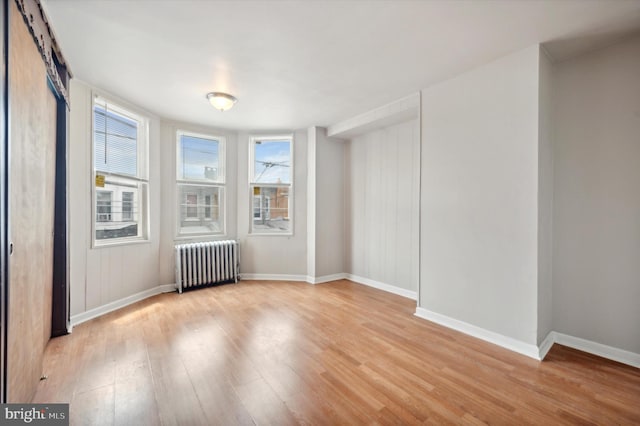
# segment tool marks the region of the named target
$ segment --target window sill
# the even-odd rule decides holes
[[[97,249],[110,248],[129,245],[150,244],[151,240],[147,238],[138,238],[134,239],[119,239],[115,241],[101,242],[93,241],[92,249]]]
[[[179,235],[174,237],[174,243],[202,242],[211,241],[226,240],[230,238],[225,234],[194,234],[192,235]]]
[[[266,233],[257,233],[253,232],[246,235],[249,237],[265,237],[263,236],[272,237],[290,237],[294,236],[294,233]]]

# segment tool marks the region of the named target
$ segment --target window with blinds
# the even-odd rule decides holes
[[[221,235],[225,233],[224,209],[225,181],[225,139],[221,137],[178,131],[176,138],[176,190],[178,203],[177,226],[177,237],[184,237],[214,235]]]
[[[147,201],[148,184],[146,167],[147,149],[147,119],[99,97],[95,97],[93,104],[93,163],[95,183],[94,197],[94,245],[112,244],[146,239],[148,218]]]

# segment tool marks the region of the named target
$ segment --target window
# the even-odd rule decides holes
[[[99,97],[95,97],[93,103],[93,164],[95,182],[94,203],[95,219],[93,223],[95,245],[109,244],[134,240],[142,240],[147,238],[147,211],[146,204],[148,185],[146,165],[147,153],[147,127],[145,119],[119,106],[113,104]]]
[[[293,164],[292,139],[289,135],[285,137],[276,137],[254,138],[250,139],[250,190],[253,198],[252,207],[251,234],[292,234],[292,188]]]
[[[177,150],[176,177],[178,200],[178,213],[177,236],[217,235],[225,234],[223,209],[224,203],[225,175],[225,142],[224,138],[177,131]]]

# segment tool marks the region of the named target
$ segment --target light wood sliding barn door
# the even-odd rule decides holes
[[[6,344],[6,329],[5,316],[7,304],[6,296],[8,252],[7,223],[7,205],[6,201],[7,187],[7,179],[5,173],[7,169],[7,148],[6,128],[7,124],[6,95],[6,86],[4,78],[0,78],[0,403],[6,402],[5,394],[6,392],[5,380],[6,374],[5,354]],[[6,75],[7,58],[6,43],[6,23],[5,19],[7,11],[7,4],[5,0],[0,3],[0,35],[1,49],[2,53],[0,57],[0,75]]]
[[[54,201],[56,125],[56,99],[48,85],[46,68],[32,36],[14,2],[10,0],[9,13],[9,45],[8,70],[9,116],[9,239],[14,249],[9,258],[9,284],[7,332],[7,402],[30,402],[42,372],[43,353],[51,334]]]

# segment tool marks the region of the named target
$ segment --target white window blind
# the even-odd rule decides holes
[[[96,171],[131,176],[138,176],[138,122],[109,108],[108,104],[104,101],[96,100],[94,107],[94,165]]]
[[[196,181],[224,182],[224,171],[220,160],[221,148],[221,144],[219,140],[196,136],[188,134],[181,134],[179,138],[179,147],[177,171],[179,180]]]

